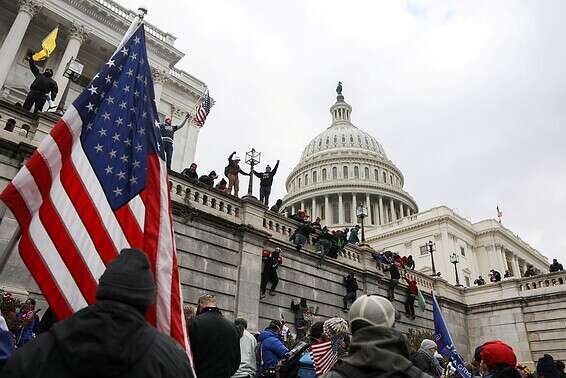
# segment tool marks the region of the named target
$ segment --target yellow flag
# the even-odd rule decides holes
[[[58,27],[54,28],[44,39],[41,44],[42,50],[34,54],[31,58],[35,61],[40,61],[44,60],[49,57],[56,47],[56,40],[58,32]]]

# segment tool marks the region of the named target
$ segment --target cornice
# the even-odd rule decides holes
[[[41,9],[45,4],[45,0],[18,0],[19,10],[19,12],[25,12],[33,18]]]

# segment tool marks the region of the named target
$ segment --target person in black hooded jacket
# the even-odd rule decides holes
[[[96,303],[78,311],[66,320],[57,323],[49,330],[17,350],[2,370],[2,375],[13,378],[22,377],[53,377],[62,378],[73,377],[92,378],[121,377],[194,377],[187,354],[176,341],[158,331],[145,320],[144,315],[155,299],[155,289],[148,259],[143,252],[133,249],[124,249],[117,258],[110,263],[100,278],[96,294]]]

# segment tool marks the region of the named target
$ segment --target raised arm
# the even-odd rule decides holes
[[[273,177],[276,173],[279,165],[280,160],[277,160],[277,162],[274,168],[272,169],[271,174]]]
[[[183,119],[182,123],[173,127],[174,131],[176,131],[180,129],[185,125],[189,118],[190,117],[188,113],[187,113],[184,120]]]
[[[262,174],[257,172],[254,170],[252,171],[255,176],[261,179],[262,178]]]
[[[232,158],[236,153],[237,152],[232,152],[229,156],[228,158],[229,164],[232,160]]]
[[[34,77],[36,77],[40,74],[38,69],[34,62],[31,53],[28,57],[28,60],[31,72],[33,73]]]
[[[252,174],[250,173],[244,172],[240,167],[239,172],[239,173],[246,176],[250,176]]]

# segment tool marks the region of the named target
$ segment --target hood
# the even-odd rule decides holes
[[[350,355],[342,360],[351,365],[359,368],[365,370],[389,372],[400,371],[405,371],[413,365],[409,360],[409,353],[405,337],[401,332],[391,328],[373,326],[369,326],[358,330],[353,335],[349,351]]]
[[[149,326],[141,313],[131,306],[112,301],[100,301],[78,312],[66,321],[56,323],[51,331],[61,352],[65,364],[76,376],[87,377],[113,377],[120,376],[142,357],[153,342],[156,336],[156,329]]]
[[[269,338],[279,338],[277,334],[274,331],[267,329],[263,331],[262,331],[259,336],[259,342],[262,342]]]

